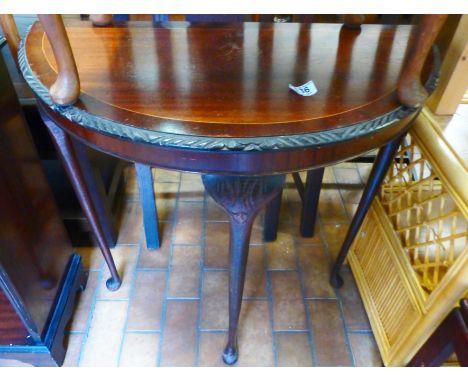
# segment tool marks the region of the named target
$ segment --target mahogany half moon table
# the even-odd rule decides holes
[[[231,221],[228,343],[223,355],[224,361],[232,365],[237,359],[237,330],[251,227],[255,215],[280,193],[285,174],[330,165],[381,147],[370,178],[342,249],[345,255],[402,138],[420,109],[405,107],[397,99],[397,84],[414,26],[363,25],[361,29],[350,29],[338,24],[262,24],[125,23],[94,29],[90,22],[66,22],[66,28],[80,77],[81,93],[75,105],[59,106],[50,99],[49,89],[57,77],[57,66],[52,49],[40,23],[34,23],[19,51],[19,64],[25,78],[37,96],[42,116],[56,144],[112,274],[107,284],[111,290],[120,287],[120,280],[105,241],[80,167],[79,154],[83,143],[94,148],[137,164],[137,172],[149,174],[149,166],[201,173],[206,190],[229,215]],[[318,90],[314,96],[302,96],[289,89],[289,84],[297,86],[313,80]],[[434,56],[430,56],[422,76],[428,90],[435,86]],[[339,269],[344,257],[335,266],[331,283],[340,287]]]

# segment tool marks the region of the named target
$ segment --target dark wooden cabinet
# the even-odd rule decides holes
[[[43,170],[57,204],[60,215],[73,246],[90,246],[94,245],[91,229],[70,183],[50,137],[38,111],[35,97],[18,70],[8,47],[4,46],[0,53],[3,57],[18,98],[23,113],[39,156]],[[109,246],[113,247],[117,241],[118,229],[118,218],[124,194],[124,183],[123,170],[126,163],[123,161],[88,148],[86,161],[89,161],[86,176],[94,188],[94,197],[96,202],[100,207],[100,217]],[[15,19],[21,37],[24,38],[29,27],[38,18],[34,15],[16,15]],[[2,33],[0,28],[0,39]]]
[[[84,287],[86,279],[79,256],[74,254],[55,202],[43,171],[41,163],[24,117],[4,61],[0,54],[0,259],[0,366],[14,364],[19,361],[36,365],[60,365],[64,360],[63,333],[71,314],[77,292]]]

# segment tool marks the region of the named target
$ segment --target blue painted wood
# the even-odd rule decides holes
[[[113,14],[113,20],[116,21],[120,22],[129,21],[129,15],[127,14]]]
[[[139,187],[141,204],[143,213],[143,220],[146,238],[146,244],[148,249],[156,249],[160,248],[159,225],[155,196],[154,194],[153,181],[151,167],[143,164],[135,163],[135,165]]]
[[[169,21],[169,15],[167,14],[153,14],[152,16],[153,22],[165,22]],[[129,15],[127,14],[114,14],[112,18],[113,18],[114,21],[121,22],[129,21],[130,19]]]
[[[167,14],[155,14],[151,17],[153,17],[153,22],[165,22],[169,21],[169,15]]]

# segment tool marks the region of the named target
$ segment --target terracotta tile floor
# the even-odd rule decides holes
[[[228,279],[228,225],[226,216],[204,192],[199,175],[155,170],[155,187],[163,240],[162,249],[149,252],[145,247],[138,192],[133,169],[129,167],[126,173],[126,195],[117,247],[112,251],[123,280],[121,289],[113,293],[105,289],[108,272],[97,248],[76,248],[90,272],[86,290],[80,296],[78,306],[69,330],[66,366],[223,366],[221,355],[226,340],[228,323],[227,301]],[[262,216],[258,217],[253,229],[239,333],[240,357],[237,366],[378,366],[382,364],[360,297],[349,269],[344,270],[345,286],[337,292],[328,284],[328,275],[332,260],[340,246],[363,187],[362,182],[371,166],[346,163],[326,170],[320,202],[319,217],[315,238],[307,239],[298,236],[300,201],[290,176],[284,192],[278,241],[266,244],[262,240]]]

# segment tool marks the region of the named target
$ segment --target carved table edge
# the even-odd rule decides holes
[[[262,137],[253,137],[237,138],[197,136],[153,131],[113,121],[106,118],[94,115],[73,105],[61,106],[54,103],[49,94],[49,89],[34,75],[27,58],[24,40],[22,40],[18,51],[18,60],[21,71],[26,81],[36,95],[49,107],[55,112],[72,122],[103,134],[125,139],[133,142],[137,142],[172,148],[209,151],[269,151],[299,149],[346,141],[367,135],[391,125],[405,118],[417,110],[402,105],[389,112],[369,120],[326,131],[311,133]],[[429,94],[435,89],[438,81],[438,74],[440,67],[440,55],[438,49],[434,45],[433,52],[434,62],[432,66],[432,70],[425,86]]]

